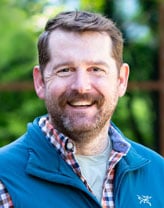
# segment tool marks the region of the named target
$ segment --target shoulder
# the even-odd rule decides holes
[[[128,139],[127,140],[131,145],[131,150],[129,150],[133,153],[131,154],[136,154],[140,156],[142,158],[144,158],[149,161],[149,165],[152,167],[157,167],[163,170],[163,174],[164,172],[164,157],[152,149],[150,149],[150,148],[138,143]]]
[[[0,148],[0,158],[4,155],[5,157],[6,153],[18,152],[16,153],[18,153],[25,148],[26,148],[28,141],[34,137],[39,137],[40,134],[41,136],[41,131],[38,125],[38,119],[40,118],[36,118],[33,122],[27,124],[27,129],[26,133],[21,136],[17,139],[9,144],[4,146]]]
[[[154,150],[148,147],[143,145],[131,140],[127,139],[127,140],[131,145],[139,154],[144,155],[151,158],[152,157],[156,157],[162,159],[164,162],[164,160],[163,156],[158,153]]]
[[[150,148],[145,146],[130,139],[126,137],[116,125],[112,122],[111,123],[114,128],[121,136],[121,137],[131,145],[131,147],[128,154],[129,159],[132,159],[134,162],[136,157],[137,160],[137,158],[142,159],[140,158],[145,158],[147,160],[154,161],[164,164],[164,157],[155,151],[151,149]]]
[[[27,136],[24,135],[21,137],[9,144],[0,148],[0,166],[2,167],[4,163],[4,165],[5,167],[5,164],[9,164],[13,163],[14,159],[18,158],[18,159],[20,158],[21,159],[20,155],[24,154],[26,147],[25,143],[23,142],[25,137]]]

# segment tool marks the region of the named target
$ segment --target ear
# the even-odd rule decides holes
[[[35,66],[33,70],[33,75],[34,87],[37,95],[40,99],[44,99],[45,97],[45,86],[44,82],[39,66]]]
[[[119,78],[119,96],[121,97],[125,94],[127,87],[129,75],[129,65],[125,63],[123,63],[120,69]]]

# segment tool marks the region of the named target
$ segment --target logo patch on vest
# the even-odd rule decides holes
[[[151,207],[152,206],[151,202],[151,198],[153,197],[146,195],[137,195],[137,199],[138,198],[140,204],[146,204],[150,206]]]

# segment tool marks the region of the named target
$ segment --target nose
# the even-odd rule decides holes
[[[91,84],[89,74],[88,75],[87,71],[81,70],[78,71],[77,70],[72,84],[71,89],[74,90],[78,91],[78,92],[83,94],[87,92],[91,89]]]

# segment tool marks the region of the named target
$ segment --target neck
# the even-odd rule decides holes
[[[108,125],[107,125],[102,129],[100,133],[93,137],[85,138],[79,141],[82,141],[80,142],[75,141],[76,150],[76,154],[81,155],[96,155],[102,153],[108,145],[110,141],[109,138],[108,134],[109,122]]]

